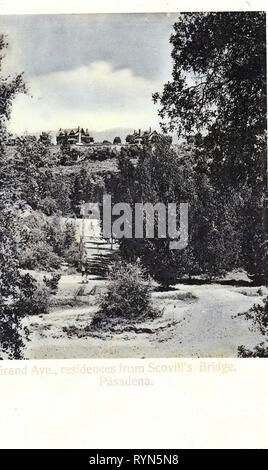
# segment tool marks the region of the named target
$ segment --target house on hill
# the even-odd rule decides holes
[[[129,143],[138,145],[151,144],[152,144],[158,141],[159,135],[157,131],[152,131],[150,127],[149,130],[143,132],[142,133],[140,128],[136,133],[135,129],[133,133],[134,134],[127,136],[126,141]]]
[[[60,128],[56,136],[57,145],[61,145],[63,143],[82,145],[86,145],[94,142],[94,141],[93,137],[91,137],[88,131],[88,129],[85,130],[79,126],[76,128],[64,129]]]

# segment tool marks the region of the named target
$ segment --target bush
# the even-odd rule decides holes
[[[253,323],[260,331],[263,335],[268,335],[268,295],[264,300],[263,306],[262,304],[254,304],[252,308],[247,312],[245,314],[246,318],[253,321]]]
[[[254,304],[252,308],[247,312],[245,314],[247,319],[250,319],[253,323],[260,331],[264,336],[268,336],[268,295],[264,300],[263,304]],[[254,347],[253,351],[246,349],[243,345],[238,347],[238,357],[268,357],[268,347],[267,343],[262,343]]]
[[[243,259],[242,258],[243,266],[247,272],[248,276],[257,285],[267,284],[268,280],[268,235],[265,230],[263,223],[263,212],[262,191],[259,189],[258,191],[254,191],[250,188],[245,188],[243,194],[243,200],[244,202],[240,217],[240,223],[242,235],[242,241],[241,243]]]
[[[71,266],[77,269],[80,269],[81,259],[81,251],[80,246],[78,242],[73,242],[69,249],[66,252],[64,257],[66,262]]]
[[[189,202],[189,237],[188,246],[182,250],[170,250],[168,239],[155,238],[147,239],[126,239],[120,243],[123,257],[134,259],[139,257],[142,263],[147,269],[151,276],[165,288],[178,282],[179,278],[203,274],[210,280],[216,277],[222,277],[229,271],[237,267],[241,249],[237,211],[240,199],[232,189],[221,190],[213,186],[206,172],[206,168],[201,169],[193,150],[180,147],[172,147],[167,137],[162,137],[152,149],[149,145],[141,151],[136,166],[131,161],[124,150],[118,155],[119,183],[117,189],[121,200],[127,201],[133,205],[138,202],[146,202],[154,205],[159,202],[164,203],[166,208],[169,203],[176,203],[178,210],[181,202]],[[157,218],[155,217],[154,227],[157,234]]]
[[[150,240],[146,240],[145,245],[146,249],[141,257],[142,262],[154,280],[160,284],[164,290],[167,290],[169,286],[175,285],[178,281],[179,273],[179,264],[177,259],[178,255],[177,250],[169,250],[169,245],[168,247],[169,240],[162,240],[156,239],[152,241]]]
[[[23,269],[44,269],[49,271],[60,268],[61,261],[58,255],[54,253],[52,247],[41,240],[40,242],[33,246],[25,248],[24,252],[20,253],[20,267]]]
[[[264,358],[268,358],[268,346],[265,346],[265,343],[260,343],[260,344],[255,347],[254,347],[253,351],[250,350],[245,348],[244,346],[239,346],[238,349],[238,357],[245,358],[254,358],[259,357]]]
[[[56,292],[58,288],[59,281],[61,277],[61,275],[59,274],[51,274],[53,275],[49,278],[48,279],[45,275],[43,279],[45,285],[51,290],[53,294],[56,294]]]
[[[144,273],[139,264],[124,264],[120,262],[114,264],[108,278],[108,287],[106,292],[100,295],[99,306],[99,310],[92,322],[91,327],[97,327],[111,324],[115,320],[123,323],[131,321],[142,321],[148,318],[154,318],[159,316],[160,312],[152,306],[151,295],[147,286],[144,280]]]
[[[39,315],[48,313],[49,309],[49,292],[47,288],[39,285],[37,285],[31,295],[27,296],[24,295],[19,301],[17,306],[19,315]]]
[[[27,315],[38,315],[48,313],[49,307],[49,294],[47,289],[37,284],[36,281],[28,274],[22,276],[18,271],[16,279],[18,291],[11,297],[10,295],[8,300],[0,294],[0,325],[0,359],[8,358],[11,359],[23,359],[24,338],[28,340],[29,331],[27,327],[23,327],[21,319]],[[22,333],[24,333],[24,337],[23,339]]]
[[[245,266],[248,276],[255,284],[260,285],[267,285],[268,281],[268,243],[267,236],[264,242],[264,235],[256,233],[252,235],[252,237],[248,244],[248,250],[251,249],[251,251],[246,259]]]
[[[64,259],[69,257],[69,250],[75,246],[75,228],[73,224],[69,222],[61,223],[60,217],[49,218],[38,212],[32,212],[30,215],[21,219],[20,237],[21,241],[19,248],[19,258],[20,268],[25,269],[44,269],[48,271],[59,270]]]

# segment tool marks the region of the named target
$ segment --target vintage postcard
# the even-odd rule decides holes
[[[211,11],[201,9],[152,12],[50,12],[0,15],[0,357],[4,362],[0,369],[0,377],[32,369],[31,362],[19,362],[13,360],[79,360],[61,366],[62,375],[100,373],[99,386],[153,386],[150,377],[155,374],[194,372],[195,367],[185,359],[212,359],[200,363],[199,372],[227,374],[236,370],[232,359],[268,358],[268,216],[266,118],[267,114],[266,13],[263,9]],[[145,370],[141,363],[108,362],[114,359],[151,360]],[[106,360],[101,362],[87,362],[94,359]]]
[[[1,354],[3,358],[45,359],[50,358],[237,357],[268,356],[266,337],[267,286],[267,204],[265,171],[266,153],[266,70],[265,12],[220,12],[66,15],[4,15],[0,18],[1,36],[1,302]]]

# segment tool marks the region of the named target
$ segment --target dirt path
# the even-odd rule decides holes
[[[249,347],[253,347],[263,339],[262,335],[257,331],[253,332],[249,330],[251,323],[243,317],[234,318],[237,314],[248,310],[256,302],[261,299],[258,297],[245,295],[240,292],[244,290],[240,288],[231,288],[228,286],[220,286],[216,285],[208,286],[206,285],[193,288],[194,294],[199,297],[199,301],[192,305],[188,312],[184,323],[178,326],[176,335],[181,336],[181,342],[178,352],[179,355],[207,357],[235,357],[237,353],[237,349],[239,345],[245,345]],[[256,294],[256,289],[250,293]]]
[[[89,324],[96,309],[96,297],[92,295],[87,296],[88,304],[73,308],[59,307],[53,309],[48,315],[31,317],[25,320],[31,332],[30,339],[25,348],[25,358],[62,358],[155,357],[237,357],[237,347],[242,344],[250,348],[261,342],[263,338],[259,333],[250,331],[251,324],[243,316],[232,318],[238,313],[246,311],[255,303],[262,299],[257,293],[257,288],[242,288],[213,284],[211,285],[177,285],[175,290],[164,293],[153,292],[153,300],[158,307],[164,308],[164,313],[162,318],[141,325],[140,332],[130,331],[124,331],[114,334],[105,334],[101,332],[93,336],[85,333],[85,329]],[[61,281],[61,294],[66,295],[75,291],[81,282],[81,276],[64,276]],[[85,289],[89,291],[94,286],[103,286],[105,281],[92,279]],[[71,327],[75,328],[76,333],[72,335],[67,330]]]

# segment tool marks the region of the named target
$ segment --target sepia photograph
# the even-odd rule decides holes
[[[266,13],[262,11],[195,12],[0,15],[0,359],[215,358],[268,358],[268,242],[266,44]]]

